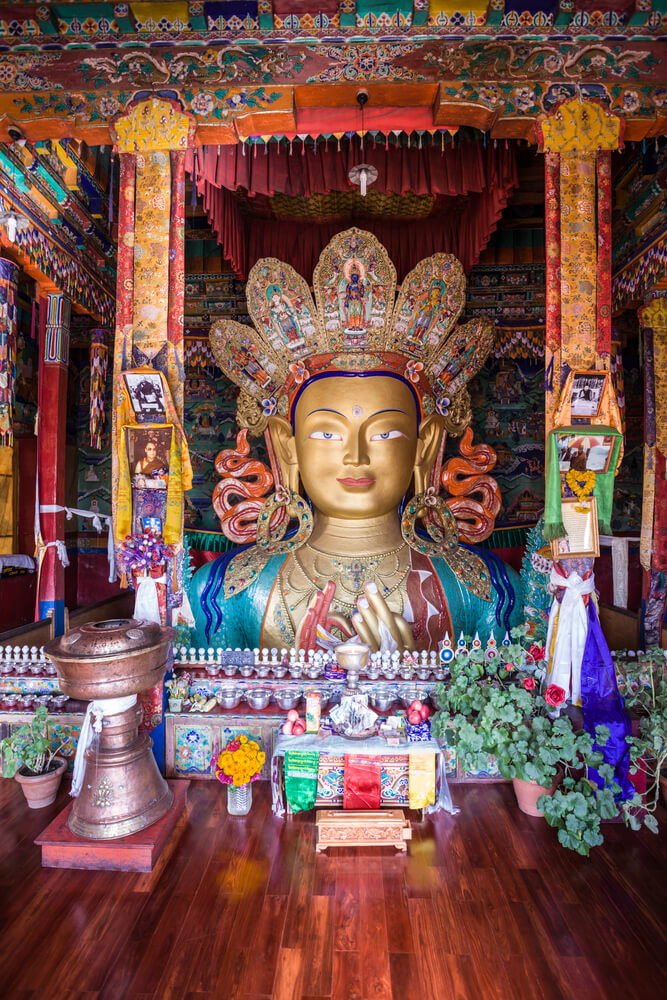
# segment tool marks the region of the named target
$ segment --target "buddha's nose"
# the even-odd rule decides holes
[[[369,464],[369,458],[366,446],[365,437],[361,430],[359,432],[350,434],[348,441],[348,446],[342,461],[344,465],[361,466]]]

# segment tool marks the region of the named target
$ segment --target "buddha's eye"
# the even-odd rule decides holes
[[[342,440],[342,435],[335,433],[318,430],[312,432],[309,436],[310,439],[323,440]]]
[[[377,434],[371,436],[371,441],[381,441],[399,438],[400,437],[405,437],[405,434],[399,430],[396,429]]]

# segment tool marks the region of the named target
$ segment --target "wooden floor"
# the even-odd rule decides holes
[[[43,870],[33,839],[66,803],[66,786],[53,807],[30,813],[15,781],[0,781],[0,997],[4,1000],[178,1000],[288,998],[438,1000],[598,998],[665,998],[665,840],[644,832],[636,835],[617,825],[605,825],[606,843],[587,861],[557,846],[554,830],[517,812],[509,785],[457,786],[453,795],[462,812],[416,826],[407,858],[389,851],[337,851],[330,857],[313,853],[314,829],[311,816],[284,823],[271,815],[267,784],[256,784],[252,814],[246,819],[228,818],[224,790],[216,781],[191,783],[189,821],[167,864],[153,875]]]

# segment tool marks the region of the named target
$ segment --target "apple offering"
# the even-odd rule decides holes
[[[412,725],[418,725],[427,720],[430,715],[430,711],[427,705],[418,700],[414,700],[409,706],[407,710],[407,716],[408,722]]]
[[[296,709],[290,709],[287,713],[285,722],[281,728],[282,733],[285,735],[298,736],[303,735],[306,731],[306,723],[299,715]]]

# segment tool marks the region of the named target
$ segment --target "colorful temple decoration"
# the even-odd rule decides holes
[[[98,451],[101,447],[101,442],[105,416],[104,403],[108,362],[108,335],[106,330],[100,329],[90,330],[90,392],[89,419],[90,445]]]
[[[16,370],[18,303],[18,290],[17,285],[18,267],[11,261],[0,257],[0,447],[11,447],[13,443],[14,389]]]
[[[437,861],[444,830],[459,866],[468,792],[451,801],[447,780],[512,783],[537,794],[541,860],[548,869],[547,825],[558,829],[558,842],[585,856],[602,840],[602,818],[655,829],[660,771],[667,763],[660,706],[667,694],[667,138],[667,0],[182,0],[80,3],[39,0],[0,7],[0,630],[17,629],[0,651],[0,736],[46,706],[57,715],[67,705],[66,658],[82,656],[87,635],[130,645],[97,658],[95,685],[113,664],[148,667],[132,690],[78,690],[95,698],[87,712],[73,698],[49,732],[76,753],[66,848],[86,796],[100,813],[130,797],[134,731],[165,795],[156,838],[124,843],[105,829],[85,863],[125,864],[127,845],[149,866],[184,826],[217,854],[232,926],[253,910],[255,883],[290,899],[309,853],[339,833],[403,851],[416,808],[430,817],[405,853],[383,869],[387,914],[397,885],[413,897],[410,963],[398,938],[331,951],[330,917],[356,909],[355,883],[316,899],[305,951],[291,909],[273,955],[255,962],[251,937],[205,977],[182,947],[112,963],[98,948],[95,980],[105,997],[141,985],[151,997],[177,982],[183,995],[283,996],[376,995],[408,982],[417,994],[443,998],[464,976],[470,995],[570,995],[616,978],[633,995],[632,940],[649,955],[652,925],[597,946],[575,918],[576,884],[567,904],[577,961],[532,959],[510,926],[511,963],[497,933],[495,962],[485,954],[471,908],[453,949],[441,940],[459,911],[440,907]],[[25,970],[22,924],[7,939],[23,941],[8,965],[26,996],[50,979],[45,968]],[[594,908],[625,900],[634,871],[619,882],[608,862]],[[281,900],[267,893],[259,937],[285,915]],[[89,767],[115,741],[116,783]],[[263,828],[226,818],[249,811],[255,779]],[[0,813],[14,821],[19,786],[0,787]],[[186,779],[210,780],[182,821]],[[507,789],[496,789],[486,830],[508,809]],[[82,962],[72,961],[52,979],[73,990]],[[489,836],[482,890],[502,859]],[[548,943],[549,906],[542,899],[535,931]],[[349,811],[308,826],[316,807]],[[499,890],[527,881],[517,862]],[[277,844],[280,818],[304,814]],[[37,653],[51,632],[53,671]],[[27,898],[16,875],[12,913]]]
[[[115,540],[122,547],[128,535],[141,534],[145,519],[174,548],[168,607],[177,606],[183,601],[179,581],[181,572],[184,492],[191,484],[190,461],[182,430],[184,358],[183,323],[184,281],[184,155],[194,140],[194,119],[182,113],[177,102],[153,98],[137,103],[114,123],[116,146],[121,161],[120,178],[118,292],[118,306],[114,355],[114,400],[112,486]]]
[[[642,566],[652,580],[655,573],[663,574],[667,568],[667,520],[665,513],[667,502],[666,458],[667,450],[667,431],[665,425],[667,418],[667,298],[655,297],[639,312],[644,336],[645,398],[644,489],[640,554]],[[656,637],[662,615],[656,617],[656,608],[654,608],[651,623],[646,627],[651,636]]]

